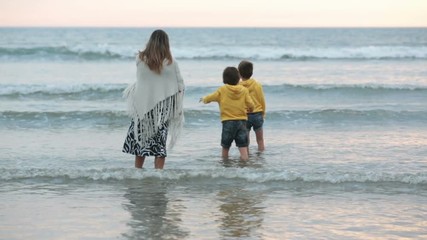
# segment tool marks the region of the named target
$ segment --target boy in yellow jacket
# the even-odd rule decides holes
[[[253,71],[253,64],[248,61],[241,61],[238,67],[242,80],[239,84],[247,88],[252,99],[254,103],[254,108],[253,112],[248,112],[248,119],[247,123],[248,133],[248,141],[250,141],[249,135],[252,127],[254,130],[258,147],[258,151],[264,151],[265,147],[264,145],[263,132],[263,125],[265,117],[266,111],[266,106],[264,94],[261,84],[252,77]]]
[[[241,160],[248,160],[248,133],[246,125],[247,117],[247,112],[251,112],[254,107],[253,101],[249,95],[249,91],[244,87],[238,84],[240,79],[240,75],[236,67],[227,67],[223,72],[223,81],[224,85],[218,88],[215,92],[200,99],[203,103],[218,102],[220,110],[222,125],[222,133],[221,137],[222,155],[223,158],[228,158],[229,150],[233,141],[239,149]]]

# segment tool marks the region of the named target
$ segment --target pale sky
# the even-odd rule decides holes
[[[0,26],[84,26],[107,27],[427,27],[427,0],[0,0]]]

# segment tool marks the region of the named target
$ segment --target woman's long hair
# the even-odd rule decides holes
[[[146,63],[151,70],[155,72],[160,74],[162,69],[164,60],[168,61],[168,65],[173,62],[172,57],[170,50],[169,39],[167,33],[162,30],[155,30],[151,35],[150,39],[147,43],[145,50],[139,52],[139,58]]]

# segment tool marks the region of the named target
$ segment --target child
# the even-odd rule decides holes
[[[254,103],[254,108],[253,112],[248,112],[248,119],[247,123],[248,133],[248,144],[250,141],[249,134],[252,127],[256,135],[256,139],[258,146],[258,151],[262,152],[265,149],[263,135],[263,125],[265,117],[266,111],[266,107],[264,95],[263,91],[262,86],[259,82],[252,78],[253,70],[253,64],[248,61],[241,61],[238,67],[242,80],[240,84],[248,89],[251,97]]]
[[[221,138],[222,152],[222,158],[228,158],[229,149],[234,139],[236,145],[239,149],[241,160],[248,160],[248,134],[246,125],[247,115],[247,111],[251,112],[254,106],[253,102],[247,89],[239,84],[240,76],[236,67],[227,67],[223,72],[223,81],[224,85],[218,88],[215,92],[200,99],[205,104],[215,101],[218,102],[220,110],[222,125],[222,134]]]

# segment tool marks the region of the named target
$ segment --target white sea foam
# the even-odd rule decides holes
[[[152,178],[157,179],[178,181],[195,180],[193,181],[212,180],[239,180],[258,183],[275,182],[312,182],[336,184],[349,182],[368,183],[375,183],[392,182],[423,185],[427,184],[427,173],[397,173],[377,172],[373,171],[369,172],[364,171],[362,172],[351,171],[345,172],[310,172],[280,171],[261,169],[238,168],[218,169],[176,170],[168,169],[160,171],[156,170],[116,169],[12,169],[6,169],[4,168],[0,170],[0,179],[7,181],[15,180],[48,178],[83,179],[97,181],[103,181],[112,180],[114,181],[147,179]]]

